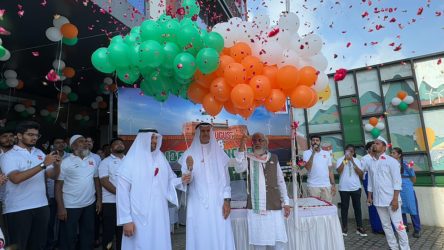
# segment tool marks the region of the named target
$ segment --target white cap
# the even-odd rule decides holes
[[[70,138],[69,142],[69,146],[73,146],[71,145],[78,139],[84,137],[81,135],[74,135]]]
[[[384,142],[387,147],[388,143],[382,136],[378,136],[375,140],[378,140]]]

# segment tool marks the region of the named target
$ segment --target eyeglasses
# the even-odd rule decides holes
[[[37,137],[37,139],[41,138],[42,135],[40,134],[28,133],[26,133],[24,134],[30,137]]]
[[[255,143],[261,143],[265,141],[264,139],[252,139],[252,142]]]

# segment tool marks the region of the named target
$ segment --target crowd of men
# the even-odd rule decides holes
[[[168,202],[179,206],[176,189],[185,192],[187,209],[186,222],[186,249],[199,250],[213,249],[227,250],[236,249],[230,218],[231,206],[231,190],[228,169],[229,158],[216,140],[211,123],[201,123],[197,125],[193,142],[177,162],[181,165],[181,177],[177,177],[161,150],[162,136],[154,129],[140,130],[127,154],[123,141],[118,138],[111,140],[108,148],[102,149],[101,156],[91,152],[94,143],[91,137],[73,134],[67,144],[63,138],[54,138],[51,149],[46,153],[35,147],[38,140],[41,136],[39,123],[25,121],[17,125],[14,131],[0,130],[1,201],[3,210],[0,225],[5,237],[0,234],[0,244],[7,244],[18,249],[94,249],[101,231],[103,249],[171,249],[171,243]],[[368,204],[376,206],[389,246],[396,250],[398,246],[391,223],[398,234],[400,249],[409,249],[408,240],[399,207],[402,203],[400,196],[401,180],[400,162],[385,154],[387,143],[381,136],[372,144],[368,155],[358,160],[353,146],[347,146],[344,157],[338,159],[336,168],[340,176],[339,187],[343,235],[347,235],[347,214],[350,197],[354,208],[358,234],[365,236],[360,208],[361,182],[364,172],[368,173]],[[284,249],[288,239],[284,221],[290,214],[290,203],[283,174],[277,156],[269,151],[267,137],[261,133],[254,133],[251,138],[253,149],[251,153],[246,152],[247,134],[240,140],[235,167],[236,173],[247,172],[247,214],[249,243],[255,249]],[[330,153],[321,149],[321,136],[311,136],[311,148],[304,152],[303,157],[308,174],[307,184],[309,195],[331,202],[336,190]],[[412,178],[411,171],[406,176]]]

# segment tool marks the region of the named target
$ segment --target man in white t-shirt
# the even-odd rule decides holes
[[[70,140],[69,143],[73,153],[62,161],[60,175],[56,183],[56,196],[58,213],[58,217],[61,221],[60,226],[61,233],[60,242],[60,249],[69,250],[76,249],[77,229],[79,232],[79,249],[93,249],[94,237],[94,230],[95,214],[100,212],[101,208],[102,199],[100,186],[98,176],[98,167],[89,150],[84,137],[80,135],[73,135]]]
[[[16,245],[17,249],[44,249],[46,244],[49,215],[49,210],[45,184],[45,178],[57,178],[60,171],[60,158],[57,154],[53,153],[46,155],[40,150],[35,147],[37,141],[40,137],[39,131],[40,127],[38,123],[31,121],[25,121],[18,124],[16,127],[18,142],[14,147],[2,156],[1,161],[1,167],[2,171],[9,179],[6,185],[4,208],[3,212],[5,216],[8,230],[9,242],[10,245]]]
[[[0,160],[2,156],[2,155],[12,149],[15,143],[15,140],[14,131],[5,129],[1,129],[3,130],[0,130]],[[6,185],[7,179],[6,175],[4,175],[0,170],[0,227],[4,234],[5,235],[7,235],[6,226],[3,215],[3,204]],[[3,238],[2,236],[3,241],[5,240],[4,236]]]
[[[112,249],[120,249],[123,231],[123,226],[117,226],[116,205],[116,194],[117,176],[123,157],[124,159],[125,146],[121,138],[117,138],[110,141],[111,149],[111,154],[100,163],[99,170],[99,176],[102,187],[103,217],[102,240],[102,249],[111,249],[114,237],[116,237],[116,246]]]
[[[362,222],[362,216],[360,198],[361,200],[361,180],[363,176],[363,170],[360,161],[356,158],[355,147],[349,144],[345,149],[345,155],[338,160],[336,166],[337,171],[340,175],[339,186],[339,192],[341,199],[341,209],[342,231],[344,236],[347,236],[348,227],[347,226],[348,220],[348,216],[349,202],[351,197],[354,211],[357,228],[356,233],[362,236],[367,236],[363,227]]]
[[[329,202],[332,202],[332,198],[336,192],[333,170],[332,157],[330,152],[321,149],[320,145],[321,143],[321,136],[317,135],[312,135],[310,139],[311,141],[311,148],[303,152],[303,159],[306,163],[305,166],[308,172],[307,184],[308,188],[308,192],[310,196],[317,197]]]

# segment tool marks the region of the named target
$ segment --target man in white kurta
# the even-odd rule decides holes
[[[201,123],[196,128],[194,139],[189,149],[187,149],[178,161],[181,166],[183,175],[189,175],[191,170],[191,182],[186,189],[187,199],[186,244],[186,249],[191,250],[230,250],[235,249],[233,233],[231,228],[230,211],[231,189],[227,163],[228,165],[229,158],[217,142],[211,125],[207,123]]]
[[[160,150],[162,138],[155,130],[140,130],[136,138],[123,161],[119,169],[116,192],[117,206],[117,225],[123,225],[122,250],[153,250],[157,249],[166,250],[171,249],[170,228],[168,206],[168,201],[178,206],[177,194],[175,188],[182,186],[182,182],[186,183],[190,180],[185,177],[181,178],[176,177],[164,155]]]
[[[390,249],[399,249],[397,241],[392,228],[392,222],[395,227],[399,240],[399,246],[401,250],[410,249],[408,241],[408,237],[402,220],[400,191],[402,187],[402,181],[400,171],[400,165],[398,161],[391,157],[385,154],[387,143],[382,137],[378,137],[375,141],[373,148],[374,152],[371,163],[368,170],[368,175],[369,179],[368,184],[368,204],[373,204],[376,208],[380,217],[381,221]]]
[[[255,250],[271,248],[276,250],[285,249],[288,240],[286,230],[284,218],[288,217],[290,213],[289,199],[283,174],[277,156],[267,151],[268,145],[268,141],[264,134],[260,133],[256,133],[252,135],[253,150],[253,154],[245,153],[246,148],[245,144],[246,140],[246,135],[241,139],[240,148],[236,158],[237,164],[235,167],[236,172],[241,173],[247,171],[247,188],[248,196],[247,200],[248,216],[248,230],[249,244],[254,246]]]

